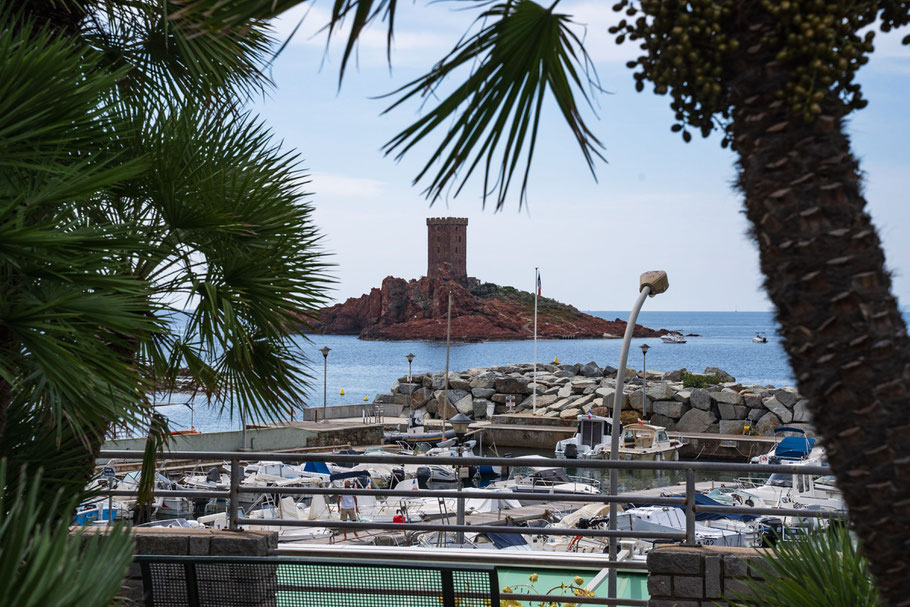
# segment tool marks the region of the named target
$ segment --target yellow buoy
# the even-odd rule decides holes
[[[341,389],[340,394],[341,396],[345,396],[343,395],[345,394],[343,389]]]
[[[368,397],[365,397],[362,399],[366,402],[368,402],[369,398],[368,400]]]
[[[554,357],[553,364],[559,364],[559,361],[557,357]]]

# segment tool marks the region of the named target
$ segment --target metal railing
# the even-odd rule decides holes
[[[681,541],[684,545],[696,545],[695,522],[697,513],[746,514],[810,518],[842,518],[845,512],[794,508],[766,508],[743,506],[710,506],[696,504],[695,472],[729,472],[764,475],[778,473],[824,476],[831,473],[827,466],[801,465],[744,464],[713,462],[694,462],[579,460],[540,458],[524,461],[520,458],[463,456],[433,458],[425,456],[377,454],[359,455],[327,453],[224,452],[220,451],[169,451],[164,458],[213,462],[230,462],[230,490],[154,490],[155,497],[211,498],[228,500],[227,519],[229,529],[238,530],[244,525],[284,527],[307,527],[350,530],[427,531],[466,533],[512,533],[530,535],[557,535],[579,537],[652,539]],[[251,518],[244,516],[239,506],[241,495],[323,496],[422,497],[451,498],[461,501],[474,498],[490,498],[490,492],[467,489],[369,489],[350,487],[266,487],[241,485],[244,477],[242,462],[279,461],[287,463],[330,462],[337,464],[446,465],[458,468],[463,466],[544,467],[601,470],[628,470],[681,471],[685,477],[685,496],[617,495],[579,493],[512,491],[496,490],[495,499],[518,499],[528,502],[627,503],[637,501],[655,505],[682,506],[685,513],[685,529],[679,532],[560,528],[549,527],[541,529],[511,525],[455,525],[443,523],[388,523],[361,521],[342,521]],[[104,450],[99,455],[99,459],[142,460],[142,451]],[[646,564],[597,559],[596,567],[603,568],[646,569]],[[580,602],[614,605],[645,605],[646,601],[627,599],[588,599]],[[134,498],[136,490],[102,490],[102,494]],[[527,600],[523,595],[514,595],[515,600]]]

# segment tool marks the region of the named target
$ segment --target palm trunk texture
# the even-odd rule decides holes
[[[858,164],[843,129],[844,104],[831,93],[822,103],[822,115],[810,123],[792,114],[788,103],[774,97],[787,73],[774,59],[773,52],[761,48],[759,30],[754,24],[744,37],[744,53],[734,64],[730,92],[734,112],[729,132],[739,159],[738,185],[744,195],[746,212],[759,248],[766,290],[776,309],[784,345],[802,395],[807,395],[815,426],[822,437],[832,467],[886,605],[910,607],[910,426],[910,356],[906,327],[890,289],[891,283],[880,240],[865,207]]]

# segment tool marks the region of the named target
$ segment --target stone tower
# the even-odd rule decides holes
[[[454,278],[464,281],[467,277],[466,264],[466,230],[468,222],[468,218],[448,218],[427,218],[428,236],[428,264],[427,277],[432,278],[438,277],[440,269],[448,265]]]

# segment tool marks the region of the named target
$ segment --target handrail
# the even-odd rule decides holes
[[[375,453],[355,455],[326,453],[226,452],[220,451],[170,451],[166,458],[189,460],[222,460],[230,463],[230,484],[228,490],[155,490],[154,495],[163,497],[212,498],[230,500],[227,517],[230,530],[237,530],[242,525],[255,525],[263,527],[304,527],[415,531],[514,533],[529,535],[542,535],[681,540],[690,545],[695,543],[695,517],[697,513],[747,514],[815,518],[836,518],[845,516],[841,511],[735,506],[700,506],[695,503],[695,471],[718,471],[804,474],[823,476],[831,473],[827,466],[773,464],[743,464],[716,462],[675,462],[504,458],[500,457],[448,456],[443,458]],[[381,497],[424,497],[451,498],[461,501],[474,498],[520,499],[524,501],[546,502],[551,501],[606,504],[645,501],[653,505],[684,506],[686,530],[678,532],[649,532],[628,530],[537,528],[512,525],[456,525],[428,522],[396,523],[248,518],[236,507],[241,495],[353,495]],[[685,472],[684,495],[670,496],[637,495],[633,492],[620,495],[522,491],[495,491],[428,489],[415,490],[293,486],[277,487],[244,486],[241,461],[319,462],[323,461],[374,464],[423,465],[429,463],[454,467],[484,465],[516,467],[648,470],[676,470]],[[144,452],[127,450],[102,450],[98,459],[141,459]],[[99,490],[100,494],[112,496],[136,496],[136,490]]]

